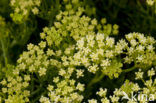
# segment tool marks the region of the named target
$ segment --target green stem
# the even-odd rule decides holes
[[[40,84],[40,86],[34,91],[30,94],[30,97],[32,97],[41,90],[42,86],[42,84]]]
[[[93,85],[101,80],[105,75],[102,73],[101,74],[97,73],[96,74],[95,76],[87,86],[86,91],[87,92],[83,95],[87,95],[86,96],[87,99],[92,93],[90,92],[92,88]],[[88,94],[86,94],[86,93],[87,93]]]
[[[0,42],[1,41],[2,48],[4,60],[5,61],[5,65],[9,64],[8,63],[8,56],[7,53],[8,55],[7,47],[5,47],[5,45],[3,44],[5,44],[3,40],[1,38]]]
[[[103,72],[99,77],[98,72],[96,75],[91,81],[88,85],[87,87],[89,88],[94,84],[100,81],[104,76]]]
[[[32,103],[38,103],[36,102],[40,100],[39,99],[42,97],[38,96],[37,98],[32,101]],[[41,93],[42,96],[46,94],[47,93],[46,89],[43,93]]]
[[[134,66],[125,70],[123,70],[121,71],[126,73],[132,71],[138,67]]]

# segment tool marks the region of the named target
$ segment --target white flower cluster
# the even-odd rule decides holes
[[[43,41],[39,43],[39,46],[33,45],[34,44],[29,44],[27,47],[29,51],[28,52],[24,52],[20,58],[19,58],[17,62],[20,64],[16,67],[20,70],[23,71],[29,70],[28,71],[32,73],[34,72],[38,72],[39,73],[39,77],[40,76],[46,75],[46,67],[47,69],[51,61],[47,59],[51,52],[54,53],[48,49],[46,54],[44,51],[45,46],[46,48],[46,42],[43,42]]]
[[[127,48],[127,54],[126,52],[127,56],[123,59],[125,59],[125,63],[129,63],[129,64],[133,62],[138,65],[140,66],[138,67],[142,66],[144,66],[140,68],[146,68],[147,66],[151,66],[152,64],[156,59],[156,55],[154,50],[155,50],[154,44],[156,43],[155,39],[152,37],[145,37],[143,34],[139,33],[128,33],[130,34],[126,35],[126,39],[128,40],[130,47]]]
[[[55,45],[56,46],[60,46],[61,44],[63,45],[67,43],[69,44],[69,43],[73,44],[73,38],[75,41],[79,39],[83,36],[91,34],[94,30],[97,23],[97,20],[95,19],[92,20],[92,19],[86,16],[81,16],[84,10],[82,9],[84,8],[78,8],[78,11],[76,12],[71,13],[67,11],[63,12],[60,12],[56,17],[57,21],[55,23],[54,21],[54,26],[49,28],[47,27],[46,26],[43,30],[43,33],[40,34],[42,39],[45,39],[47,42],[49,46]]]
[[[38,7],[40,6],[41,2],[41,0],[11,0],[11,3],[10,1],[12,8],[13,6],[14,11],[15,12],[11,14],[11,16],[15,22],[16,21],[20,22],[24,19],[27,19],[27,17],[30,13],[31,15],[31,12],[36,15],[36,13],[37,15],[39,11]]]
[[[122,67],[122,65],[119,60],[118,62],[116,56],[120,53],[118,52],[122,52],[123,47],[125,44],[120,45],[121,49],[119,50],[121,51],[117,50],[118,45],[119,47],[119,42],[117,46],[115,46],[115,42],[114,38],[109,37],[104,35],[105,34],[98,34],[96,35],[86,35],[86,36],[81,38],[81,39],[77,41],[76,47],[75,47],[77,52],[76,52],[72,58],[74,64],[72,65],[76,65],[78,66],[82,65],[86,67],[87,68],[89,72],[95,73],[100,70],[101,72],[102,70],[104,74],[109,76],[112,77],[113,77],[113,74],[116,77],[118,77],[118,74],[122,73],[120,67]]]
[[[48,97],[43,96],[40,98],[40,102],[43,103],[55,103],[53,102],[57,103],[61,102],[62,103],[66,103],[75,102],[80,103],[83,99],[84,98],[82,94],[81,96],[81,92],[83,92],[85,88],[84,85],[79,82],[77,82],[76,80],[74,80],[79,78],[83,76],[84,76],[83,73],[84,71],[80,69],[76,69],[76,68],[71,66],[70,64],[69,66],[70,62],[68,62],[68,58],[66,56],[62,56],[62,58],[60,55],[62,62],[59,62],[61,66],[62,67],[58,67],[55,63],[51,65],[55,66],[58,70],[58,76],[57,76],[53,78],[53,83],[56,85],[48,85],[47,90],[48,88],[49,94],[48,92]],[[67,55],[69,51],[73,49],[73,46],[71,46],[65,50],[67,53]],[[76,77],[75,79],[73,77],[72,77],[75,73],[76,71]],[[58,61],[54,59],[52,59],[55,61]]]
[[[13,74],[15,77],[10,76],[5,79],[3,79],[0,83],[0,85],[4,88],[1,88],[2,93],[1,95],[3,99],[4,99],[6,95],[10,95],[5,99],[5,103],[16,103],[20,101],[21,103],[28,102],[29,102],[29,100],[28,96],[30,95],[30,91],[26,89],[29,85],[29,83],[31,79],[30,80],[30,75],[19,76],[19,74]]]
[[[84,85],[80,83],[79,83],[75,86],[76,81],[74,80],[67,79],[65,80],[61,80],[59,79],[61,78],[57,77],[55,78],[54,79],[55,84],[56,82],[57,87],[55,88],[54,86],[50,85],[48,87],[48,92],[49,90],[48,97],[48,98],[43,96],[40,98],[40,102],[43,103],[55,103],[53,102],[57,103],[61,102],[62,103],[79,102],[81,102],[83,100],[83,96],[78,93],[78,91],[81,92],[84,90]]]
[[[123,99],[127,99],[127,103],[148,103],[149,101],[147,97],[146,98],[145,94],[148,96],[152,95],[151,99],[152,101],[156,100],[156,77],[153,82],[151,78],[155,76],[155,72],[153,67],[152,69],[147,72],[150,79],[151,80],[144,81],[143,77],[141,78],[140,78],[144,84],[144,87],[139,86],[137,83],[129,82],[129,80],[126,80],[124,84],[118,89],[116,88],[114,92],[113,91],[113,96],[108,96],[110,97],[105,96],[107,95],[107,89],[100,88],[100,89],[96,94],[100,96],[101,98],[101,102],[104,103],[120,103]],[[98,100],[94,99],[91,99],[87,101],[90,103],[98,103]],[[139,72],[136,72],[136,78],[138,78],[141,72],[139,69]],[[133,93],[136,96],[133,98],[129,97],[134,95],[131,94]],[[123,98],[125,95],[126,93],[127,98]],[[135,94],[135,93],[139,93],[140,94]]]

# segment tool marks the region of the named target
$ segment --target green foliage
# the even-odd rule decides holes
[[[97,8],[96,9],[98,17],[99,18],[106,17],[109,23],[115,23],[120,25],[120,34],[122,34],[122,36],[128,33],[133,31],[134,32],[138,32],[143,33],[147,35],[151,35],[155,37],[156,27],[155,28],[156,22],[155,5],[151,6],[149,6],[146,2],[146,0],[99,0],[99,2],[95,0],[95,4]],[[152,1],[154,0],[149,0]]]

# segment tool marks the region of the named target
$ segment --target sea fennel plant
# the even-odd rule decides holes
[[[116,24],[109,24],[105,18],[99,18],[96,14],[97,7],[94,3],[99,2],[103,3],[105,1],[96,1],[88,2],[91,0],[51,0],[53,1],[45,0],[11,0],[10,5],[12,9],[11,17],[13,21],[8,18],[4,19],[5,16],[0,16],[0,72],[0,103],[122,103],[146,103],[156,100],[156,81],[155,74],[156,58],[155,49],[156,41],[154,37],[142,33],[134,32],[129,33],[122,37],[118,35],[120,27]],[[29,38],[32,39],[33,43],[29,43],[26,50],[20,55],[16,63],[9,62],[14,58],[12,50],[15,46],[16,53],[19,49],[16,45],[22,46],[29,42]],[[35,36],[32,34],[38,34],[40,31],[40,39],[37,39],[37,43],[34,39],[29,36]],[[108,3],[108,7],[114,3],[116,3],[116,1],[109,0],[106,4]],[[151,0],[146,1],[153,6],[155,2]],[[124,4],[128,1],[119,0],[119,3]],[[114,17],[118,15],[115,12]]]
[[[12,103],[34,103],[38,102],[45,103],[79,103],[83,102],[96,103],[101,101],[103,103],[107,103],[111,102],[116,103],[121,101],[123,96],[122,92],[126,92],[129,97],[129,93],[133,92],[137,92],[139,90],[143,90],[139,93],[155,93],[155,73],[154,68],[147,72],[151,80],[144,82],[144,80],[141,71],[136,74],[136,79],[141,79],[144,83],[144,86],[140,86],[135,83],[130,83],[129,80],[124,80],[125,84],[115,89],[113,97],[110,92],[107,96],[106,93],[109,88],[105,89],[102,89],[103,88],[100,83],[104,83],[106,78],[110,78],[110,81],[114,79],[120,79],[120,75],[127,76],[125,74],[136,70],[141,70],[145,72],[149,69],[155,66],[156,57],[155,52],[155,46],[156,41],[153,37],[147,36],[147,37],[140,33],[129,33],[123,38],[117,41],[106,32],[98,32],[97,25],[98,23],[96,19],[93,20],[86,16],[83,16],[82,11],[83,9],[79,8],[79,11],[75,13],[65,11],[56,16],[57,20],[52,27],[45,27],[40,35],[42,40],[36,45],[31,43],[27,45],[27,50],[18,58],[16,67],[10,66],[5,69],[10,72],[4,72],[4,76],[5,75],[1,81],[1,92],[0,90],[1,99],[0,97],[1,102]],[[98,92],[94,85],[97,85],[100,89]],[[128,102],[131,103],[136,102],[129,99]],[[102,98],[92,96],[97,94]],[[129,86],[130,84],[130,88],[126,88]],[[90,91],[96,91],[95,93]],[[139,101],[141,103],[143,102]]]

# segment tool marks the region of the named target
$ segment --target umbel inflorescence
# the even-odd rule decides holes
[[[41,2],[41,0],[11,0],[10,4],[11,6],[14,10],[13,14],[12,12],[10,16],[12,17],[15,22],[22,22],[23,18],[24,20],[27,19],[28,19],[28,17],[31,13],[35,14],[35,15],[39,13],[39,11],[38,7],[40,6]]]
[[[136,93],[145,94],[149,96],[153,95],[156,96],[156,89],[155,68],[156,62],[155,45],[156,41],[153,37],[149,36],[145,36],[144,34],[134,32],[126,35],[121,40],[115,40],[115,38],[109,35],[118,33],[118,25],[111,26],[106,24],[103,18],[101,25],[105,28],[97,27],[98,23],[96,19],[92,19],[86,16],[83,16],[82,13],[83,9],[80,7],[77,13],[65,11],[56,16],[57,20],[52,27],[45,27],[40,35],[42,40],[37,45],[33,44],[27,44],[27,51],[23,52],[23,53],[17,61],[17,66],[8,66],[3,79],[0,83],[1,87],[0,94],[0,101],[8,103],[26,103],[30,102],[34,103],[38,102],[45,103],[80,103],[84,101],[91,103],[96,103],[100,102],[105,103],[111,103],[109,102],[117,103],[122,101],[124,96],[123,92],[127,94],[127,96],[131,96],[131,93]],[[107,94],[108,89],[101,86],[100,88],[91,94],[97,95],[95,98],[91,97],[88,92],[94,84],[99,83],[101,80],[104,84],[103,78],[118,79],[122,74],[127,73],[135,70],[139,72],[136,72],[136,82],[130,82],[130,80],[125,80],[124,84],[114,90],[113,94]],[[147,102],[156,99],[151,97],[150,99],[141,99],[134,101],[128,98],[125,102],[132,103],[137,103],[138,101],[141,103]],[[139,85],[138,80],[141,80],[142,84],[143,85]],[[29,6],[27,7],[32,8],[38,4]],[[20,11],[24,16],[24,11]],[[14,5],[14,2],[11,4]]]

